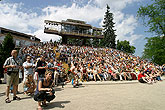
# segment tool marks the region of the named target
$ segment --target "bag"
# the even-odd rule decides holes
[[[9,72],[8,68],[7,70],[7,74],[10,75],[11,75],[12,72],[17,73],[20,71],[18,70],[19,71],[14,71],[12,67]],[[14,62],[18,65],[19,65],[15,60],[13,57]],[[12,62],[11,60],[10,62]]]

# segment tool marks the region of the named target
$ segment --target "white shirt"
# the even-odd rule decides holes
[[[33,68],[29,68],[27,69],[24,67],[29,66],[36,66],[34,64],[30,62],[30,63],[26,61],[26,62],[23,63],[24,71],[24,75],[34,74],[33,73]]]

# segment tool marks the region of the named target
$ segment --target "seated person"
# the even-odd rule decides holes
[[[42,105],[45,106],[46,106],[46,101],[50,102],[52,100],[55,98],[55,94],[54,96],[55,91],[51,88],[52,86],[53,81],[52,80],[52,72],[50,71],[46,71],[45,76],[45,78],[44,79],[40,79],[37,85],[37,88],[34,96],[34,100],[37,101],[38,101],[38,110],[42,110],[41,103],[42,101]]]
[[[100,67],[99,65],[98,73],[100,77],[102,80],[100,81],[104,80],[104,73],[102,65]]]
[[[89,79],[86,67],[84,66],[82,70],[82,81],[89,81]]]
[[[155,75],[156,79],[156,80],[161,81],[163,81],[161,77],[161,71],[157,71]]]
[[[89,66],[87,70],[89,80],[92,80],[93,79],[93,75],[92,70]]]
[[[95,82],[96,82],[96,75],[98,77],[101,82],[101,79],[98,73],[97,65],[95,63],[92,71],[93,71],[93,74]]]
[[[147,83],[151,84],[152,83],[148,77],[147,79],[147,77],[143,71],[142,70],[138,76],[138,81],[141,83]]]
[[[30,93],[32,95],[33,94],[36,87],[35,82],[33,79],[33,76],[32,75],[28,75],[25,80],[24,85],[24,93],[26,94]]]

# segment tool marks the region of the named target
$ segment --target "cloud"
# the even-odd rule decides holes
[[[64,5],[62,6],[48,6],[42,9],[39,15],[37,12],[26,12],[21,9],[24,8],[24,4],[20,3],[10,3],[4,2],[0,3],[0,17],[1,15],[0,22],[0,26],[15,30],[21,32],[28,33],[34,35],[39,38],[43,41],[48,41],[51,39],[56,40],[60,38],[55,35],[47,34],[44,33],[44,20],[52,20],[59,21],[69,19],[67,18],[86,21],[87,23],[96,25],[101,27],[102,25],[103,18],[106,10],[106,4],[109,4],[111,8],[111,12],[115,13],[114,14],[114,19],[116,31],[117,39],[124,40],[129,40],[131,44],[134,44],[135,40],[136,40],[142,36],[140,35],[135,34],[135,30],[137,26],[137,22],[136,18],[132,15],[128,15],[122,12],[122,11],[127,5],[128,4],[139,1],[140,0],[89,0],[91,1],[85,0],[88,2],[80,2],[80,0],[72,0],[73,2],[71,6]],[[85,3],[87,4],[82,4]]]
[[[106,6],[108,4],[111,8],[112,9],[116,11],[121,11],[123,9],[128,5],[126,4],[130,4],[134,2],[141,1],[139,0],[94,0],[94,3],[100,7],[102,7],[102,8]]]
[[[14,29],[18,31],[22,31],[27,33],[28,31],[30,34],[31,30],[29,30],[29,26],[31,26],[27,24],[30,23],[31,23],[31,19],[34,20],[37,16],[37,14],[35,13],[29,13],[31,14],[25,13],[21,11],[20,10],[23,4],[22,3],[18,4],[16,3],[12,4],[8,3],[3,3],[1,4],[0,5],[0,17],[1,15],[0,22],[0,26],[6,27],[7,28]],[[33,26],[35,25],[30,25]]]
[[[132,40],[131,37],[134,36],[135,30],[137,26],[137,22],[136,18],[132,15],[123,15],[123,19],[120,19],[120,22],[116,22],[115,26],[116,28],[116,32],[118,36],[117,35],[117,39],[122,40],[127,40],[131,41],[131,45],[132,44],[134,43],[132,42],[138,38],[138,35],[136,35],[136,39]],[[142,35],[139,35],[139,39],[141,36]],[[117,13],[116,17],[118,15]],[[120,17],[120,14],[119,15]]]
[[[42,38],[42,41],[50,41],[51,38],[53,41],[58,40],[61,38],[60,36],[51,34],[47,34],[43,32],[43,29],[41,29],[36,31],[35,30],[34,35],[40,36],[38,37]]]
[[[97,7],[93,6],[92,6],[88,4],[82,7],[81,7],[78,5],[74,3],[69,7],[65,6],[65,5],[61,7],[59,7],[49,6],[43,9],[43,12],[45,12],[47,16],[46,15],[46,19],[53,20],[57,20],[59,21],[64,20],[68,18],[75,19],[83,20],[84,22],[84,20],[90,23],[93,22],[97,21],[103,18],[103,16],[104,10],[101,9]]]

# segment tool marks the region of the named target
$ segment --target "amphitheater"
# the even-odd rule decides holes
[[[164,82],[165,76],[164,76],[162,77],[163,81],[157,81],[157,83],[149,84],[144,84],[140,83],[136,80],[128,81],[101,81],[93,82],[95,81],[86,82],[82,82],[82,85],[77,88],[73,88],[72,84],[70,83],[66,84],[63,89],[61,86],[55,87],[56,94],[55,92],[56,97],[54,100],[49,103],[47,107],[43,107],[44,110],[164,110],[165,108],[165,80]],[[17,95],[23,100],[17,101],[10,100],[13,102],[9,103],[10,104],[5,103],[5,97],[6,99],[5,93],[6,85],[1,83],[0,88],[0,110],[36,110],[37,108],[37,102],[35,102],[32,96],[24,95],[23,92],[23,83],[19,84],[19,92],[21,92]],[[101,29],[90,27],[89,30],[93,29],[97,32],[102,31]],[[63,68],[68,69],[68,65],[67,64],[63,62]],[[63,37],[63,41],[65,44],[67,39],[65,34],[65,36],[61,36]],[[58,59],[60,53],[56,52],[56,58]],[[81,36],[78,30],[78,35],[76,33],[76,36]],[[71,33],[70,32],[70,31],[66,32],[61,34]],[[47,28],[45,29],[51,33],[53,32],[47,29]],[[10,99],[12,99],[12,94],[10,94]],[[54,52],[57,48],[58,47],[54,47]],[[89,36],[93,36],[92,32]],[[56,23],[58,22],[54,22],[52,23]],[[102,36],[101,33],[100,36]],[[100,38],[99,35],[98,38]]]

